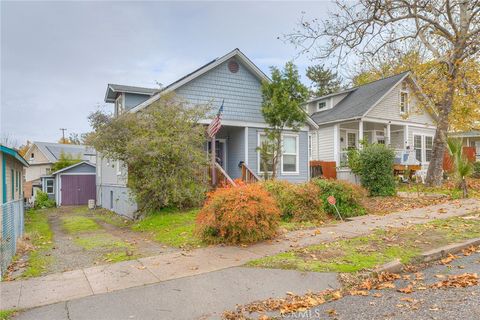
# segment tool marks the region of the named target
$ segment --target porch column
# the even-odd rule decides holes
[[[334,124],[334,129],[333,138],[334,142],[333,147],[334,157],[334,161],[335,161],[337,166],[341,165],[340,164],[340,157],[339,159],[340,153],[339,155],[340,149],[340,137],[339,126],[337,123],[335,126]]]
[[[248,127],[245,127],[244,130],[244,162],[247,166],[248,164],[248,135],[249,135],[248,131]]]
[[[405,150],[406,148],[409,144],[408,142],[409,132],[409,127],[410,126],[406,125],[404,127],[404,146]]]
[[[361,148],[362,148],[362,144],[361,143],[364,138],[363,121],[364,120],[360,120],[359,122],[359,126],[358,143],[358,147]]]
[[[391,125],[389,121],[387,124],[387,130],[386,145],[390,146],[391,138]]]

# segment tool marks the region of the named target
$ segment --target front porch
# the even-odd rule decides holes
[[[431,156],[431,152],[433,143],[433,134],[416,134],[414,129],[406,124],[393,124],[388,121],[364,121],[360,120],[338,124],[334,136],[334,154],[337,167],[342,168],[348,167],[348,151],[352,149],[360,149],[363,143],[371,144],[375,143],[387,145],[394,149],[396,154],[395,159],[395,164],[408,165],[421,165],[422,167],[428,163]]]

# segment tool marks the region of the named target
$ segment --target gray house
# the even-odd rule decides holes
[[[214,106],[219,106],[224,100],[224,110],[222,118],[222,129],[217,133],[216,150],[219,164],[232,179],[240,178],[242,173],[239,165],[242,161],[254,174],[261,175],[260,155],[257,149],[264,137],[265,128],[268,128],[261,113],[262,96],[261,91],[261,82],[270,80],[262,71],[239,50],[235,49],[227,54],[208,63],[198,69],[174,82],[161,90],[108,84],[105,102],[115,102],[115,114],[126,112],[138,112],[160,98],[163,94],[171,92],[193,104],[205,104],[210,103]],[[135,203],[132,199],[126,186],[126,170],[120,162],[103,159],[100,155],[97,159],[97,204],[123,215],[131,216],[136,209]],[[295,182],[301,182],[309,180],[309,130],[316,130],[319,126],[308,116],[307,122],[298,132],[288,131],[283,135],[284,151],[278,170],[280,179]],[[205,125],[209,124],[214,115],[202,121]],[[206,149],[211,149],[210,143],[206,141]]]
[[[376,143],[387,144],[396,150],[397,160],[401,164],[408,159],[416,164],[420,164],[423,170],[427,169],[432,154],[433,140],[436,129],[434,113],[421,108],[418,103],[421,91],[409,71],[363,85],[311,100],[305,105],[305,109],[317,124],[319,129],[310,130],[311,146],[311,160],[336,161],[338,178],[352,181],[350,170],[347,166],[347,153],[349,149],[360,147],[360,141],[364,140],[370,143]]]

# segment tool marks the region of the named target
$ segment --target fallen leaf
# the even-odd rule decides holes
[[[406,286],[408,287],[397,289],[397,291],[402,293],[409,294],[413,292],[413,286],[411,285]]]

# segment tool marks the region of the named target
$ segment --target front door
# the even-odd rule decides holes
[[[227,170],[226,165],[226,141],[224,140],[216,140],[215,143],[216,147],[215,152],[217,164],[218,162],[224,170]],[[208,141],[208,152],[210,162],[211,160],[211,155],[210,157],[211,151],[210,153],[211,147],[211,141]]]

